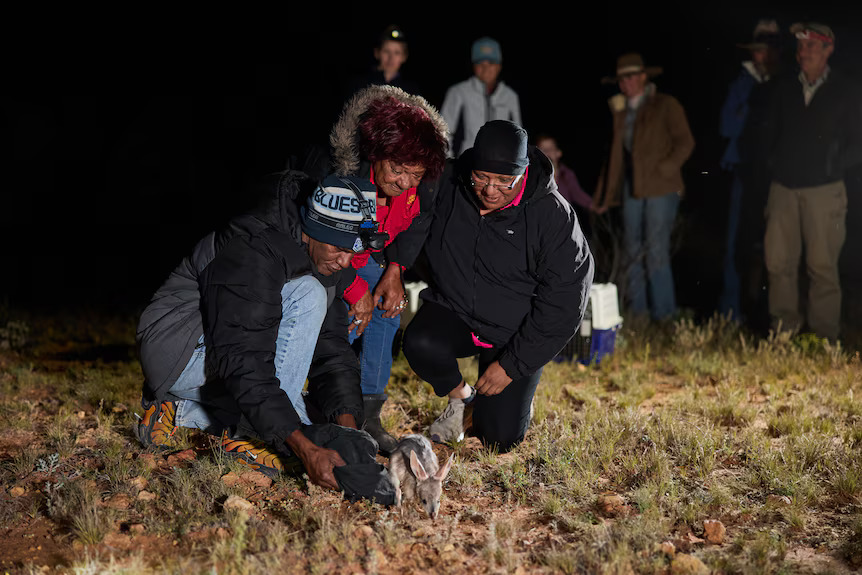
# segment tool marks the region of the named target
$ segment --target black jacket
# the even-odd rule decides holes
[[[400,73],[389,82],[386,81],[384,73],[375,66],[373,66],[364,74],[353,77],[347,88],[343,101],[347,101],[358,92],[369,86],[375,86],[388,85],[397,87],[412,95],[421,95],[421,91],[418,84],[410,79],[410,77]]]
[[[473,150],[468,150],[457,160],[449,163],[439,183],[433,218],[424,248],[429,289],[423,291],[422,298],[445,306],[457,313],[480,339],[502,349],[499,362],[512,379],[534,373],[553,358],[574,335],[583,316],[594,273],[593,258],[572,207],[557,191],[551,162],[538,150],[530,145],[526,188],[519,204],[481,217],[478,201],[469,184]]]
[[[317,342],[309,374],[309,399],[329,422],[342,413],[352,413],[358,423],[362,421],[362,405],[357,358],[348,345],[346,308],[337,298],[356,275],[351,266],[330,277],[318,276],[301,239],[298,205],[317,183],[298,172],[283,172],[267,177],[256,191],[263,200],[258,208],[229,222],[224,230],[207,235],[171,274],[143,313],[136,334],[144,377],[144,402],[162,401],[188,361],[202,333],[205,337],[207,368],[236,400],[238,411],[262,440],[278,444],[300,426],[299,418],[275,376],[275,342],[282,313],[280,292],[286,280],[312,274],[327,288],[328,311]]]
[[[776,81],[770,104],[766,129],[766,143],[771,161],[772,179],[790,188],[819,186],[844,179],[845,172],[862,161],[862,110],[860,90],[856,82],[839,70],[831,69],[826,80],[816,91],[809,105],[805,105],[802,86],[797,74],[788,74]]]

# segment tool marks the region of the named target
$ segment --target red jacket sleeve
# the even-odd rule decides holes
[[[357,302],[369,289],[368,283],[357,275],[354,280],[344,291],[343,297],[347,303],[351,306]]]

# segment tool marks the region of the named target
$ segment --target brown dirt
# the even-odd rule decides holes
[[[560,532],[550,520],[532,507],[519,506],[505,490],[484,488],[480,493],[450,484],[442,500],[441,517],[458,518],[457,539],[448,545],[441,544],[437,532],[441,524],[430,521],[419,509],[405,509],[404,514],[412,530],[412,538],[391,548],[382,548],[378,538],[366,537],[363,542],[366,556],[376,553],[378,573],[451,573],[466,574],[488,568],[482,553],[487,549],[490,525],[503,522],[518,525],[517,533],[504,544],[514,565],[536,565],[535,557],[545,551],[565,548],[577,541],[578,534]],[[143,524],[133,519],[117,522],[100,544],[85,546],[74,540],[66,526],[58,525],[40,513],[27,513],[42,497],[42,487],[53,478],[48,474],[34,471],[10,485],[0,485],[0,507],[17,511],[15,524],[0,524],[0,574],[37,571],[57,573],[66,572],[71,564],[86,557],[123,557],[140,551],[145,557],[188,557],[229,534],[224,528],[208,527],[190,532],[178,538],[147,533]],[[302,501],[312,497],[306,491],[281,488],[255,477],[242,475],[232,479],[242,484],[244,498],[253,503],[255,519],[278,521],[278,503],[286,499]],[[788,550],[787,559],[799,572],[851,573],[846,565],[821,549],[799,546]],[[78,450],[63,465],[81,468],[99,466],[98,460],[87,452],[96,445],[91,439],[95,425],[92,410],[79,414]],[[203,441],[190,450],[171,454],[151,454],[134,450],[132,456],[150,460],[155,473],[170,473],[172,467],[186,465],[195,457],[206,456],[209,446]],[[44,441],[33,432],[13,430],[0,436],[0,462],[8,461],[17,454]],[[34,402],[34,418],[47,424],[56,410],[51,401],[51,389],[35,389],[23,391],[21,399]],[[667,404],[682,387],[673,380],[656,384],[654,394],[639,407],[648,411]],[[337,516],[349,520],[356,517],[354,506],[334,492],[313,495],[320,498],[318,503],[334,510]],[[688,551],[709,544],[697,536],[675,540],[678,549]],[[359,564],[333,564],[324,570],[345,573],[366,573],[366,566]],[[482,448],[476,438],[468,438],[460,449],[463,456]],[[624,519],[633,510],[628,507],[627,513],[606,513],[596,519],[607,523]],[[127,509],[129,501],[115,496],[102,503]],[[452,449],[435,444],[434,449],[442,462],[450,455]],[[290,558],[299,570],[307,571],[306,559],[299,556]],[[513,455],[498,455],[498,465],[504,465]],[[738,526],[746,519],[737,517],[728,519]],[[362,524],[356,522],[357,536],[362,537]],[[534,496],[540,497],[543,486],[539,485]],[[63,370],[55,362],[49,370]],[[522,566],[510,572],[524,573]],[[0,372],[7,364],[0,360]]]
[[[87,557],[124,557],[140,551],[144,557],[183,556],[199,552],[200,547],[229,535],[225,529],[209,527],[190,532],[176,539],[169,536],[148,534],[142,524],[134,521],[119,521],[98,545],[83,545],[71,536],[67,526],[59,525],[39,514],[32,519],[26,511],[43,499],[41,490],[45,482],[56,479],[47,473],[33,471],[0,491],[0,505],[19,511],[15,524],[0,525],[0,574],[36,571],[65,574],[73,563]],[[442,501],[441,516],[459,517],[457,543],[441,547],[437,533],[440,525],[428,518],[420,508],[407,506],[402,513],[412,529],[410,541],[384,550],[376,540],[366,541],[365,552],[377,551],[379,573],[439,573],[443,567],[449,573],[467,573],[486,566],[480,551],[486,546],[490,524],[501,521],[514,522],[519,525],[519,536],[509,544],[512,556],[529,565],[530,555],[543,547],[565,545],[566,538],[553,533],[546,520],[525,507],[500,505],[499,496],[476,495],[467,490],[448,488]],[[254,473],[231,477],[226,480],[241,483],[244,498],[254,504],[254,517],[259,521],[277,520],[277,503],[287,498],[302,501],[310,496],[304,491],[279,489],[276,484],[255,478]],[[133,455],[149,461],[155,473],[170,473],[173,467],[185,465],[194,457],[206,456],[209,447],[204,440],[193,449],[178,453],[152,454],[143,452]],[[37,446],[41,438],[32,432],[5,433],[0,444],[0,458],[7,460],[20,451]],[[337,510],[338,517],[350,520],[354,506],[333,492],[318,492],[319,504]],[[97,458],[76,454],[64,463],[64,467],[80,468],[99,466]],[[125,493],[104,497],[101,504],[123,510],[130,508],[131,500]],[[365,573],[362,564],[331,566],[339,573]],[[468,437],[461,448],[462,454],[482,448],[478,439]],[[443,462],[453,450],[445,446],[434,445],[435,452]],[[37,416],[47,422],[51,417],[45,412],[37,409]],[[504,464],[512,455],[498,455],[498,462]],[[79,434],[79,442],[87,435],[86,430]],[[297,564],[302,564],[303,557],[295,557]],[[494,511],[475,513],[477,509]]]

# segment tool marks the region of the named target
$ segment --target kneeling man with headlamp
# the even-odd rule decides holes
[[[386,235],[378,232],[376,220],[376,189],[367,179],[331,176],[319,183],[296,171],[270,175],[262,185],[263,200],[258,208],[231,220],[224,230],[208,234],[167,278],[143,313],[136,333],[144,376],[142,405],[145,410],[136,431],[143,445],[170,448],[176,445],[175,431],[182,426],[220,435],[223,452],[252,468],[272,475],[284,469],[286,459],[296,455],[314,483],[338,489],[332,468],[345,464],[336,451],[314,445],[301,430],[314,419],[356,429],[362,423],[363,409],[358,361],[347,340],[347,310],[341,301],[333,305],[357,274],[350,264],[355,254],[386,242]]]

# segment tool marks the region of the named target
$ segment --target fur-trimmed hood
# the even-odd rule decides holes
[[[346,103],[338,120],[331,131],[330,138],[330,143],[332,150],[332,158],[331,163],[333,171],[338,175],[355,175],[359,170],[361,161],[359,145],[359,134],[358,127],[361,115],[366,111],[371,103],[380,98],[391,97],[410,105],[422,108],[428,115],[445,142],[449,139],[448,127],[442,116],[436,109],[421,96],[412,95],[399,88],[389,85],[372,85],[358,92]]]

